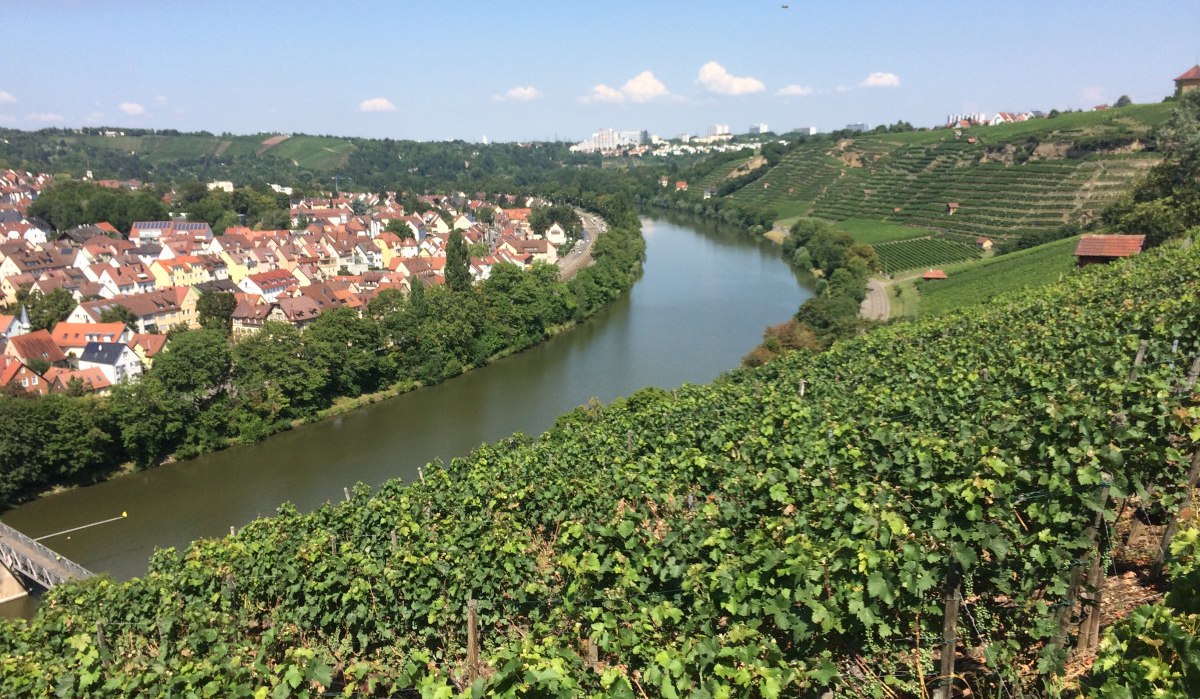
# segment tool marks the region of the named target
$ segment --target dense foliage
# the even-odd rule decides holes
[[[1160,127],[1157,137],[1165,158],[1137,183],[1131,194],[1121,199],[1104,212],[1104,222],[1124,232],[1147,235],[1147,245],[1156,245],[1189,229],[1200,227],[1200,92],[1192,91],[1179,98],[1167,122]]]
[[[134,221],[157,221],[167,218],[167,210],[161,200],[151,191],[134,191],[108,188],[85,181],[63,182],[48,188],[30,205],[29,214],[42,218],[60,231],[82,225],[108,222],[121,231],[128,231]]]
[[[1091,674],[1084,683],[1082,695],[1099,699],[1125,699],[1133,697],[1161,697],[1165,699],[1187,699],[1200,695],[1200,529],[1193,525],[1180,533],[1172,540],[1167,568],[1172,590],[1160,604],[1140,607],[1109,629],[1101,642]]]
[[[562,325],[587,318],[626,290],[640,272],[644,246],[637,217],[625,204],[604,200],[595,206],[609,219],[609,230],[592,245],[595,262],[564,284],[553,265],[537,265],[529,272],[507,264],[496,265],[489,279],[474,286],[417,287],[409,297],[387,290],[374,300],[363,318],[345,307],[325,312],[302,332],[289,325],[267,322],[260,333],[229,341],[229,295],[208,294],[200,308],[205,329],[177,332],[140,381],[116,385],[110,397],[31,400],[0,394],[0,446],[0,507],[47,485],[97,478],[127,459],[144,468],[170,455],[188,457],[236,442],[252,442],[314,416],[337,400],[385,390],[436,383],[501,356],[536,344]]]
[[[227,179],[238,185],[271,182],[311,191],[331,189],[333,176],[355,191],[500,191],[529,188],[574,179],[575,167],[599,164],[598,156],[571,153],[566,143],[503,143],[486,145],[461,141],[422,142],[387,139],[345,138],[293,134],[283,138],[274,134],[243,135],[124,129],[119,137],[102,136],[103,129],[46,129],[35,131],[0,129],[0,167],[83,177],[89,170],[96,178],[135,179],[166,185]]]
[[[980,660],[961,669],[976,694],[1013,696],[1022,666],[1045,677],[1060,667],[1064,653],[1053,641],[1074,565],[1090,550],[1081,534],[1100,510],[1111,523],[1114,512],[1100,497],[1106,486],[1114,499],[1154,486],[1158,505],[1173,503],[1200,421],[1195,393],[1181,389],[1187,366],[1200,349],[1200,248],[1164,250],[1071,277],[1064,284],[995,306],[878,330],[818,354],[797,353],[755,370],[738,370],[713,386],[639,392],[608,407],[580,407],[538,440],[516,436],[427,471],[423,482],[356,488],[350,501],[301,515],[289,506],[230,537],[157,553],[146,577],[120,584],[103,578],[59,587],[47,595],[35,619],[0,626],[0,692],[10,695],[315,696],[323,692],[391,697],[413,688],[426,696],[448,696],[470,685],[465,656],[467,599],[477,599],[482,643],[480,676],[466,696],[818,696],[829,687],[856,696],[921,695],[933,675],[946,571],[962,571],[965,643],[978,648]],[[1136,349],[1147,342],[1146,362],[1131,374]],[[598,649],[598,665],[588,669],[587,641]]]

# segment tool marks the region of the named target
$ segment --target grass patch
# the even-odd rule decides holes
[[[857,219],[851,218],[837,222],[837,226],[851,234],[859,243],[875,244],[928,236],[931,231],[879,220]]]
[[[921,298],[916,286],[918,280],[914,278],[895,282],[889,289],[890,312],[889,317],[894,318],[909,316],[914,318],[917,314]]]
[[[341,139],[313,136],[293,136],[265,152],[264,156],[296,161],[300,167],[315,170],[327,170],[336,168],[346,154],[355,147],[352,143]]]
[[[917,282],[916,287],[920,294],[919,315],[924,316],[937,315],[965,306],[987,302],[1008,291],[1033,288],[1056,282],[1060,276],[1071,273],[1075,268],[1074,250],[1079,238],[1072,237],[1029,249],[976,262],[945,268],[950,278],[933,282]]]

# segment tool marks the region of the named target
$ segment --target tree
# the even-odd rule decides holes
[[[233,382],[241,406],[237,413],[238,432],[242,441],[254,441],[273,432],[285,421],[313,414],[327,403],[323,391],[329,379],[327,366],[317,355],[295,327],[287,323],[270,321],[264,324],[260,331],[241,339],[233,348],[235,368]]]
[[[1194,91],[1180,97],[1167,121],[1160,128],[1156,136],[1164,159],[1149,171],[1135,186],[1132,192],[1106,209],[1103,215],[1103,222],[1124,232],[1146,234],[1147,245],[1157,245],[1200,224],[1200,92]]]
[[[1113,106],[1119,108],[1129,106],[1132,102],[1128,95],[1121,95],[1117,100]]]
[[[68,291],[60,287],[53,290],[47,294],[35,290],[28,293],[24,300],[29,317],[31,328],[35,330],[51,328],[59,322],[67,318],[77,305],[74,299]]]
[[[232,316],[237,304],[236,296],[231,293],[206,290],[201,293],[197,301],[197,307],[198,321],[202,328],[221,331],[226,336],[231,335],[232,323]]]
[[[181,440],[186,422],[194,414],[153,375],[148,375],[135,382],[122,382],[113,387],[110,399],[111,411],[115,422],[119,425],[122,445],[136,465],[143,468],[154,464],[163,456],[172,452]]]
[[[106,308],[100,315],[98,320],[102,323],[111,323],[118,322],[122,323],[134,333],[139,332],[139,323],[140,319],[133,311],[122,305],[117,304]]]
[[[459,292],[469,290],[471,286],[470,265],[469,251],[463,237],[459,231],[452,231],[449,237],[446,250],[445,278],[447,287],[452,291]]]
[[[408,224],[405,218],[398,218],[390,220],[385,230],[394,233],[402,240],[415,237],[413,230]]]
[[[206,329],[184,331],[175,335],[168,346],[156,356],[151,372],[168,391],[190,398],[198,404],[210,401],[228,383],[231,367],[231,352],[228,341],[220,332]]]
[[[329,370],[330,396],[355,396],[376,390],[384,379],[390,377],[390,364],[380,352],[383,342],[379,326],[369,318],[362,318],[354,311],[344,306],[324,312],[306,328],[304,335],[305,342]]]

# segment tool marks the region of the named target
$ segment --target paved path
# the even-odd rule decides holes
[[[577,213],[581,219],[585,235],[568,254],[558,259],[557,264],[560,269],[560,279],[564,281],[569,280],[580,270],[592,263],[591,251],[596,238],[608,228],[605,221],[597,215],[576,208]]]
[[[867,284],[867,294],[860,307],[859,317],[869,320],[886,321],[890,315],[890,302],[888,294],[889,286],[878,279],[870,279]]]

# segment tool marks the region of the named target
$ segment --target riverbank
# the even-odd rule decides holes
[[[632,211],[599,204],[595,215],[607,218],[609,234],[592,236],[591,264],[578,270],[568,282],[560,281],[557,269],[536,266],[527,273],[497,267],[491,278],[467,290],[454,291],[442,286],[416,289],[409,298],[387,291],[360,315],[342,307],[322,314],[302,333],[282,323],[233,343],[214,330],[190,330],[174,334],[169,347],[139,381],[116,386],[108,397],[53,395],[32,400],[0,395],[0,441],[21,447],[0,452],[0,508],[27,501],[55,487],[94,484],[121,472],[124,463],[143,469],[261,440],[299,424],[331,417],[420,386],[432,385],[541,342],[601,310],[631,289],[642,264],[644,245],[637,217]]]
[[[632,289],[582,322],[558,331],[543,342],[433,386],[419,387],[383,400],[359,399],[359,404],[252,444],[243,444],[32,501],[5,513],[0,519],[33,537],[129,511],[129,519],[52,541],[54,549],[94,571],[122,578],[142,575],[155,548],[184,547],[197,538],[222,536],[255,518],[274,514],[284,501],[305,512],[342,499],[342,489],[361,482],[372,485],[394,478],[417,480],[417,469],[437,460],[448,463],[482,445],[521,434],[540,435],[564,415],[594,399],[605,404],[649,386],[673,390],[686,383],[706,383],[735,367],[767,326],[786,320],[809,294],[808,281],[785,265],[771,243],[753,240],[733,230],[659,218],[643,220],[646,268]],[[591,277],[600,262],[579,272]]]

